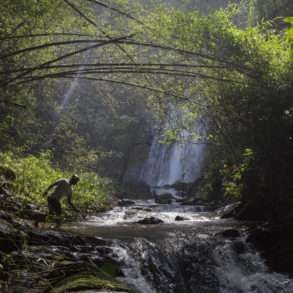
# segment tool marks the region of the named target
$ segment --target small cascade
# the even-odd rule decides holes
[[[87,225],[92,226],[103,226],[126,225],[132,224],[137,222],[145,218],[150,217],[158,217],[166,224],[177,224],[176,218],[177,216],[181,217],[185,219],[180,225],[194,225],[197,223],[208,222],[216,219],[216,217],[212,217],[208,211],[207,207],[199,205],[182,205],[179,203],[175,203],[167,205],[160,205],[155,203],[154,200],[150,200],[144,201],[140,200],[136,200],[133,205],[129,207],[119,206],[115,207],[111,210],[101,214],[96,217],[92,217],[91,220],[87,222]],[[155,227],[152,228],[155,230]]]
[[[246,228],[236,221],[229,219],[222,220],[216,217],[215,214],[203,211],[196,206],[182,206],[178,203],[167,205],[158,205],[152,200],[145,201],[137,200],[129,206],[119,206],[88,221],[71,228],[81,233],[112,239],[111,250],[111,258],[118,262],[122,271],[122,276],[118,278],[122,283],[126,283],[135,293],[283,293],[293,293],[293,280],[285,275],[272,272],[268,269],[260,255],[246,240]],[[159,224],[140,224],[139,219],[154,217],[164,221]],[[175,221],[179,215],[182,221]],[[234,233],[224,233],[229,231]]]
[[[293,280],[283,275],[269,272],[259,254],[245,242],[245,239],[240,237],[233,240],[222,239],[216,236],[203,235],[191,236],[181,234],[160,243],[154,243],[144,239],[136,239],[127,250],[123,251],[127,256],[124,255],[125,268],[123,270],[125,274],[124,280],[138,293],[177,293],[181,292],[190,293],[293,293]]]
[[[281,274],[269,272],[263,260],[257,252],[245,242],[245,239],[240,239],[235,241],[225,241],[221,243],[221,245],[216,246],[212,255],[216,265],[215,271],[219,284],[220,292],[227,293],[232,293],[236,292],[243,293],[273,293],[282,292],[286,293],[293,292],[293,280]]]
[[[117,258],[117,261],[122,264],[123,264],[123,272],[127,279],[126,281],[130,287],[137,291],[138,292],[150,293],[154,293],[156,291],[155,290],[150,284],[145,277],[141,271],[140,265],[141,264],[136,261],[136,259],[129,254],[129,249],[121,244],[116,246],[114,250]],[[125,281],[125,277],[119,279],[124,282]]]

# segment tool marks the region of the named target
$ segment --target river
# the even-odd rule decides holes
[[[287,276],[269,271],[259,253],[250,245],[246,241],[246,225],[232,220],[222,220],[213,213],[207,212],[203,206],[183,206],[178,203],[167,205],[160,205],[151,200],[138,200],[128,207],[116,207],[112,210],[92,218],[85,222],[73,224],[68,228],[82,234],[95,235],[113,240],[113,251],[122,268],[123,274],[121,281],[126,282],[136,293],[253,293],[277,293],[284,292],[293,293],[293,280]],[[163,223],[152,225],[137,224],[138,221],[151,217],[161,219]]]

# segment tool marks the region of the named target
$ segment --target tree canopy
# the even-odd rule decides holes
[[[163,1],[155,5],[150,1],[115,1],[107,2],[90,0],[84,1],[72,0],[44,1],[23,0],[19,1],[4,1],[0,21],[2,25],[0,32],[0,57],[1,141],[2,149],[17,149],[21,152],[41,152],[50,148],[58,165],[97,170],[121,179],[124,175],[132,148],[142,144],[147,145],[151,142],[152,125],[166,120],[171,107],[179,108],[186,113],[189,120],[199,119],[205,123],[207,141],[214,163],[210,165],[222,179],[226,194],[249,197],[266,193],[271,203],[278,193],[278,199],[288,197],[288,188],[291,184],[288,174],[292,171],[287,163],[292,161],[292,54],[292,19],[288,1],[245,1],[233,3],[226,8],[200,6],[201,11],[189,8],[195,4],[190,2],[184,7],[177,2],[172,7]],[[118,160],[120,165],[120,171],[108,172]],[[247,186],[257,186],[256,190],[244,191]],[[180,127],[188,128],[190,124],[185,121]]]

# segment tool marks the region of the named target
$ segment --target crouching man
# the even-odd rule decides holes
[[[61,179],[55,182],[48,187],[43,194],[47,196],[50,190],[54,188],[53,192],[49,195],[47,199],[49,212],[49,215],[56,215],[57,217],[57,225],[60,226],[61,222],[62,207],[60,201],[62,198],[66,197],[68,205],[74,210],[74,211],[79,212],[79,211],[74,205],[72,202],[72,186],[76,185],[79,181],[79,177],[76,175],[72,175],[72,176],[69,180],[67,179]]]

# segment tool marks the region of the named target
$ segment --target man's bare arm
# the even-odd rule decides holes
[[[70,193],[69,195],[68,193],[67,200],[68,204],[74,211],[79,212],[79,211],[72,202],[72,193]]]

